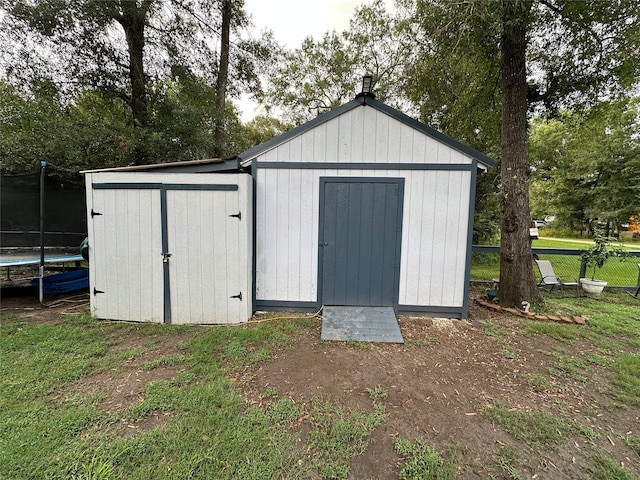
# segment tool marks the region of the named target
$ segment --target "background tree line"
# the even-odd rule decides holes
[[[553,213],[568,226],[604,221],[622,223],[628,214],[640,211],[638,152],[638,97],[640,25],[637,1],[512,0],[501,2],[489,0],[398,0],[391,13],[381,0],[356,9],[347,32],[329,31],[320,39],[307,38],[298,48],[284,50],[268,31],[256,37],[242,0],[45,0],[0,0],[3,48],[0,108],[0,157],[2,172],[21,172],[43,159],[74,172],[82,169],[233,155],[355,97],[363,74],[374,74],[376,97],[500,161],[494,172],[480,177],[475,225],[477,237],[501,236],[501,300],[510,305],[537,298],[528,235],[532,204],[536,214]],[[244,125],[233,102],[243,92],[259,100],[270,115]]]

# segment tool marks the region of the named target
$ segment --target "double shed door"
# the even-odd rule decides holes
[[[194,323],[203,324],[238,323],[246,321],[250,315],[250,281],[246,265],[249,260],[249,248],[246,223],[250,216],[241,212],[240,191],[237,184],[193,185],[173,184],[131,184],[100,183],[92,185],[92,206],[89,214],[90,228],[90,270],[92,294],[92,313],[99,318],[166,323]]]

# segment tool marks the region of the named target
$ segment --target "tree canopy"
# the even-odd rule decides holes
[[[440,122],[456,122],[447,112],[455,112],[463,118],[473,115],[473,108],[465,109],[471,99],[476,100],[482,112],[488,116],[488,122],[479,122],[471,137],[486,132],[489,138],[495,130],[495,119],[500,118],[500,135],[501,289],[500,300],[503,305],[519,305],[522,300],[535,300],[538,296],[532,265],[528,233],[531,219],[529,205],[529,166],[527,138],[528,115],[544,112],[552,115],[563,107],[594,104],[623,92],[639,81],[640,65],[637,61],[640,21],[636,2],[628,0],[580,2],[565,0],[543,0],[494,2],[489,0],[471,0],[463,2],[442,2],[434,0],[403,1],[407,8],[413,7],[413,21],[423,36],[417,46],[422,62],[415,61],[416,67],[426,69],[427,74],[413,76],[419,82],[410,90],[413,99],[428,104],[433,98],[440,106]],[[441,73],[430,63],[432,59],[438,65],[448,65]],[[464,75],[473,64],[476,75]],[[448,88],[447,78],[454,78],[454,88]]]
[[[154,102],[169,104],[181,101],[182,95],[164,98],[166,92],[187,92],[194,82],[207,91],[199,115],[213,118],[219,128],[224,123],[217,120],[226,116],[225,102],[208,101],[217,98],[216,88],[233,97],[242,92],[257,93],[260,88],[259,72],[268,72],[271,58],[279,49],[268,32],[256,39],[250,35],[249,22],[241,1],[232,2],[228,30],[233,34],[224,76],[220,77],[220,33],[224,0],[172,0],[168,2],[157,0],[109,0],[32,2],[25,0],[3,0],[2,5],[2,41],[6,48],[1,59],[4,69],[5,81],[21,89],[27,96],[39,83],[48,82],[55,85],[59,96],[69,103],[83,90],[99,91],[107,103],[118,98],[130,111],[133,132],[134,164],[167,160],[158,158],[153,146],[159,117],[152,118],[163,106],[158,109]],[[187,108],[192,110],[197,105],[189,101],[187,93]],[[231,153],[223,148],[216,153]]]
[[[46,0],[0,0],[0,37],[5,47],[1,53],[0,102],[0,158],[2,171],[19,171],[23,162],[52,161],[72,170],[138,163],[183,160],[236,153],[355,97],[364,74],[374,75],[377,98],[500,160],[498,174],[480,178],[476,233],[488,237],[496,220],[492,212],[500,210],[501,266],[501,302],[509,306],[537,298],[529,239],[531,189],[533,208],[547,209],[571,226],[603,221],[613,224],[638,211],[637,100],[627,101],[625,96],[638,97],[640,24],[636,0],[517,0],[493,1],[398,0],[391,14],[380,0],[356,10],[347,32],[328,31],[321,40],[305,39],[299,48],[282,52],[268,32],[257,38],[251,34],[249,18],[241,0]],[[249,91],[281,122],[265,117],[243,126],[230,99]],[[214,138],[224,129],[224,149]]]
[[[311,37],[304,39],[300,47],[287,52],[267,79],[265,92],[259,99],[268,112],[278,114],[288,122],[295,125],[311,119],[354,98],[359,91],[363,75],[371,74],[374,78],[376,98],[393,106],[408,105],[400,87],[402,77],[413,42],[404,26],[404,20],[399,14],[393,15],[386,11],[382,0],[376,0],[373,4],[357,7],[348,30],[343,32],[329,31],[318,42]]]
[[[596,225],[605,224],[615,230],[628,221],[631,216],[640,212],[640,137],[640,98],[608,101],[584,110],[562,110],[556,117],[548,119],[540,118],[534,119],[531,129],[531,163],[534,169],[532,176],[532,209],[540,216],[554,213],[556,225],[577,230],[593,230]]]

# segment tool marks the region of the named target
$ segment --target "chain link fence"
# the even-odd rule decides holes
[[[610,258],[606,264],[596,272],[596,278],[608,282],[608,287],[623,288],[627,290],[637,289],[640,284],[640,251],[628,251],[628,256],[620,258]],[[583,251],[579,249],[533,248],[534,258],[550,261],[557,276],[566,282],[577,282],[579,278],[591,277],[592,271],[587,272],[580,256]],[[472,252],[471,280],[491,282],[499,278],[500,268],[500,247],[494,246],[480,246],[474,245]],[[534,264],[537,281],[540,281],[540,273]]]

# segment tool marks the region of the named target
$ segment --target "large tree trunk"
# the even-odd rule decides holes
[[[527,117],[526,44],[527,17],[531,6],[531,2],[507,2],[504,8],[503,29],[501,45],[502,55],[502,86],[501,177],[500,206],[501,212],[501,243],[499,299],[502,306],[520,306],[523,301],[533,302],[540,299],[534,275],[529,229],[531,220],[530,215],[528,186],[529,170],[527,140]]]
[[[147,156],[143,145],[148,116],[147,105],[146,78],[144,64],[145,28],[147,12],[153,0],[145,0],[139,7],[136,2],[120,1],[121,14],[117,19],[125,33],[129,56],[129,77],[131,88],[130,106],[137,135],[134,154],[136,164],[143,164],[148,163]]]
[[[232,4],[231,0],[222,0],[222,17],[221,40],[221,46],[219,68],[217,82],[217,112],[215,128],[215,155],[218,157],[223,157],[225,153],[225,118],[226,95],[229,67],[230,31],[230,26],[232,18]]]

